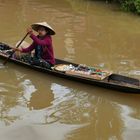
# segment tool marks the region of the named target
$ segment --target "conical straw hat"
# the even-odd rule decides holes
[[[55,32],[53,28],[46,22],[42,22],[38,23],[35,23],[30,26],[34,29],[32,30],[38,31],[38,27],[41,26],[45,27],[48,31],[49,29],[49,34],[51,35],[55,35]]]

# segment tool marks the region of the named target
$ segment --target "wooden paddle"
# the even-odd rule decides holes
[[[6,57],[8,58],[3,62],[3,65],[5,65],[15,52],[15,50],[13,50],[13,52],[8,56],[10,57]],[[28,35],[30,33],[27,33],[19,43],[16,47],[17,48],[18,48]]]

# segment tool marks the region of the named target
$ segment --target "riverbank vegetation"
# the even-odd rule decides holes
[[[115,2],[120,3],[122,9],[126,11],[130,11],[135,13],[140,14],[140,0],[106,0],[106,2]]]

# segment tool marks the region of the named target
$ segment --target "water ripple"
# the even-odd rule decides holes
[[[52,91],[53,91],[54,97],[53,105],[47,108],[46,111],[47,111],[46,116],[46,123],[52,123],[58,121],[63,123],[72,124],[78,124],[82,123],[83,124],[88,123],[91,118],[90,117],[91,112],[92,108],[94,111],[94,107],[89,100],[89,96],[86,92],[81,92],[83,91],[78,92],[73,89],[68,88],[64,86],[63,86],[53,83],[51,87]],[[93,96],[91,99],[92,100],[94,100]]]

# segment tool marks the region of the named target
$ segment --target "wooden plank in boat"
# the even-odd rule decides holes
[[[82,73],[83,72],[75,71],[66,71],[66,74],[71,75],[83,77],[97,80],[103,80],[107,77],[113,73],[110,72],[105,75],[104,75],[90,74],[90,75]]]

